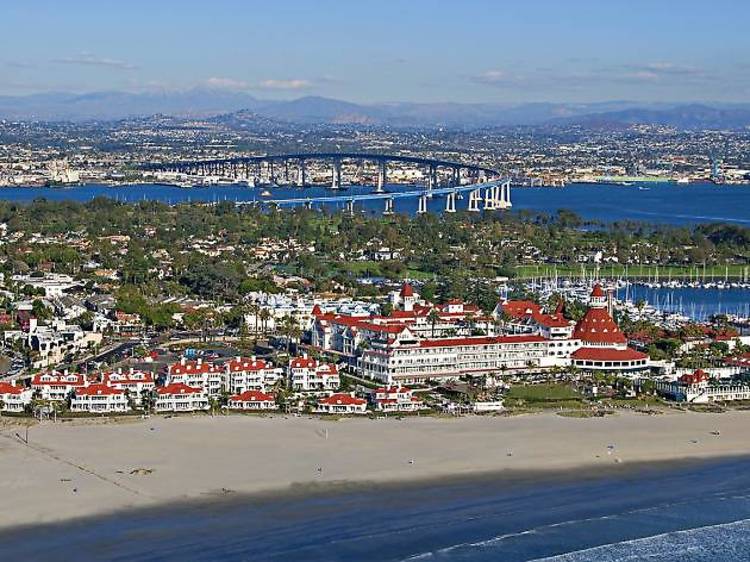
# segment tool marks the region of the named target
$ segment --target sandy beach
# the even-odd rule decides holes
[[[178,501],[208,499],[244,493],[282,492],[319,486],[334,489],[358,482],[388,483],[474,475],[491,472],[520,475],[541,470],[565,472],[606,470],[641,462],[742,455],[750,453],[749,411],[718,414],[673,412],[652,416],[630,413],[594,419],[577,419],[548,414],[504,418],[496,417],[325,420],[305,417],[208,416],[46,423],[30,427],[28,446],[15,435],[25,431],[5,418],[0,427],[0,496],[6,509],[0,510],[0,528],[64,520],[131,508],[155,506]]]

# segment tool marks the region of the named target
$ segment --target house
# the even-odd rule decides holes
[[[65,372],[61,373],[52,371],[35,375],[32,379],[31,387],[36,395],[43,400],[58,401],[65,401],[74,391],[88,386],[89,382],[84,375]]]
[[[738,383],[718,384],[712,381],[710,375],[699,368],[693,373],[687,373],[672,381],[656,381],[656,388],[657,392],[669,399],[677,401],[700,404],[750,399],[750,386]]]
[[[206,392],[208,396],[218,396],[224,388],[224,371],[223,369],[208,362],[205,362],[200,358],[194,361],[189,361],[183,357],[180,361],[169,366],[167,370],[167,381],[169,384],[178,383],[195,388],[199,388]]]
[[[276,368],[270,363],[256,357],[244,358],[238,356],[224,364],[227,389],[230,393],[237,394],[241,394],[248,390],[266,391],[274,386],[283,376],[283,370],[280,368]]]
[[[336,393],[326,397],[319,399],[317,405],[316,412],[330,414],[366,414],[367,401],[363,399],[357,398],[349,394],[341,393]]]
[[[242,410],[273,410],[277,409],[276,401],[274,396],[257,390],[248,390],[236,395],[230,397],[228,403],[229,409]]]
[[[101,413],[122,413],[130,410],[127,396],[124,390],[113,388],[102,383],[97,383],[75,390],[71,402],[71,411],[76,412]]]
[[[13,383],[4,382],[0,381],[0,411],[9,412],[14,412],[19,413],[24,411],[27,405],[31,403],[33,394],[33,390]]]
[[[172,383],[162,387],[157,388],[157,394],[155,406],[155,412],[185,412],[203,410],[208,410],[209,406],[207,393],[201,388],[190,387],[182,383]]]
[[[127,392],[128,397],[132,399],[136,405],[140,405],[144,395],[154,390],[155,386],[155,382],[153,373],[132,369],[124,372],[121,369],[115,372],[102,374],[102,383],[111,388]]]
[[[309,357],[306,354],[301,357],[292,358],[288,370],[290,388],[295,391],[330,391],[337,390],[340,386],[340,379],[336,365],[330,364],[324,364],[313,358]]]
[[[391,386],[377,388],[371,395],[371,401],[376,411],[385,412],[412,412],[427,408],[424,402],[413,395],[413,390],[407,387]]]

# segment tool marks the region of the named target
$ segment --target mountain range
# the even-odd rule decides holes
[[[433,127],[466,128],[540,125],[578,125],[597,128],[620,127],[638,123],[670,126],[683,129],[736,129],[750,127],[750,104],[678,104],[619,101],[592,103],[423,103],[404,102],[360,104],[329,98],[311,96],[285,101],[260,99],[247,93],[205,88],[196,88],[187,91],[154,93],[98,92],[85,94],[49,93],[20,96],[0,96],[0,118],[16,120],[69,121],[111,120],[159,114],[202,117],[212,116],[246,110],[268,119],[299,124],[347,124],[398,127]]]

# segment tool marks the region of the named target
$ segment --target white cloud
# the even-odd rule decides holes
[[[301,79],[268,79],[261,82],[260,86],[265,89],[288,90],[299,90],[308,88],[312,86],[312,84],[309,80]]]
[[[508,74],[504,71],[500,70],[488,70],[478,75],[473,77],[474,81],[487,84],[494,84],[507,82],[509,78]]]
[[[212,77],[205,81],[205,85],[211,88],[231,90],[246,90],[250,88],[249,84],[244,81],[229,78],[219,77]]]
[[[62,64],[94,66],[106,67],[127,70],[132,70],[138,68],[134,65],[122,60],[100,57],[88,52],[83,52],[76,56],[59,58],[51,60],[53,63]]]

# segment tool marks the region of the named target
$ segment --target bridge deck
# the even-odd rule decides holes
[[[142,165],[142,169],[151,170],[160,170],[170,168],[184,168],[203,165],[238,164],[274,161],[275,162],[287,160],[345,159],[401,162],[444,167],[467,169],[483,172],[495,175],[501,175],[497,171],[485,166],[437,159],[433,159],[416,156],[350,152],[333,153],[323,152],[314,153],[295,153],[275,155],[236,157],[234,158],[194,161],[178,161],[159,163],[150,163]]]
[[[237,201],[238,206],[254,204],[275,205],[279,206],[320,203],[345,203],[353,201],[363,201],[410,198],[417,198],[425,194],[442,195],[453,193],[460,193],[473,191],[480,188],[492,187],[502,183],[502,181],[495,181],[454,187],[436,188],[430,190],[425,188],[417,190],[386,193],[346,194],[327,196],[306,197],[282,199],[262,199],[247,201]]]

